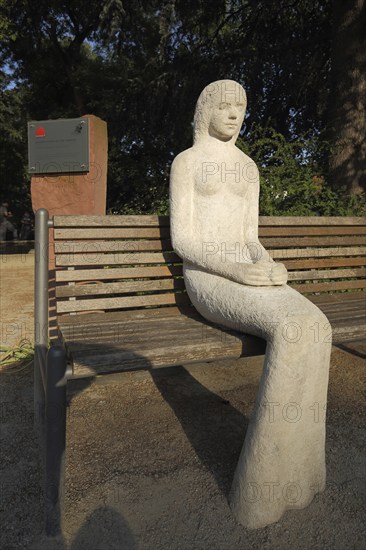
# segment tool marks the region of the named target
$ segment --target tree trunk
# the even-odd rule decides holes
[[[330,182],[335,189],[345,185],[351,193],[358,194],[366,191],[366,0],[333,0],[333,37],[331,67],[331,79],[329,121],[331,148],[329,167],[330,171]]]

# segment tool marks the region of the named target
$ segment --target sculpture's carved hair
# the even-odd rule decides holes
[[[232,80],[219,80],[207,85],[201,93],[197,101],[194,117],[194,144],[202,137],[208,134],[210,119],[212,110],[215,104],[227,101],[231,96],[231,100],[235,94],[236,100],[244,103],[246,109],[247,103],[245,89],[239,84]],[[235,141],[240,130],[240,127],[236,136],[235,134]]]

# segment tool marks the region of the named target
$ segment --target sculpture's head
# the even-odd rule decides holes
[[[204,88],[199,97],[196,106],[194,118],[194,143],[208,135],[226,142],[231,140],[235,143],[244,119],[246,107],[246,95],[243,87],[236,82],[231,80],[220,80],[210,84]]]

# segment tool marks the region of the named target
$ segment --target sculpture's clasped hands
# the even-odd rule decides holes
[[[288,276],[286,267],[281,263],[263,260],[259,260],[258,262],[251,264],[241,264],[242,272],[242,283],[246,285],[257,286],[267,286],[282,285],[286,284]]]

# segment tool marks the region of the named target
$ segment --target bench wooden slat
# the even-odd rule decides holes
[[[169,216],[145,215],[119,215],[97,216],[64,216],[58,215],[53,218],[55,227],[71,227],[100,226],[128,226],[132,227],[151,226],[169,226]],[[287,216],[259,216],[259,225],[263,226],[267,225],[271,226],[275,225],[284,226],[297,226],[301,225],[312,226],[322,226],[337,225],[341,226],[354,225],[366,225],[365,220],[359,217],[335,217],[311,216],[307,217]]]
[[[289,281],[301,280],[305,280],[312,279],[310,280],[326,279],[345,278],[362,277],[366,277],[366,271],[363,267],[358,269],[341,269],[321,270],[301,271],[297,271],[289,272],[288,277]]]
[[[302,249],[300,248],[269,250],[270,255],[273,259],[282,260],[294,258],[298,259],[301,258],[314,258],[333,257],[354,256],[358,256],[366,253],[366,247],[331,247],[329,248],[306,248]]]
[[[166,227],[129,228],[99,228],[96,227],[92,228],[74,228],[70,229],[54,228],[54,240],[88,239],[138,239],[142,238],[157,239],[161,239],[170,238],[170,229]]]
[[[87,254],[74,254],[56,255],[56,266],[84,266],[88,265],[92,266],[101,265],[124,265],[147,264],[152,264],[179,263],[182,261],[175,252],[157,253],[146,253],[131,251],[132,252],[111,254],[105,253]]]
[[[362,266],[366,265],[366,257],[339,257],[341,258],[337,258],[323,259],[286,260],[282,261],[288,270],[300,269],[313,268],[319,268],[326,267],[330,268],[335,267]]]
[[[354,225],[366,225],[365,219],[361,217],[350,217],[334,216],[330,217],[322,216],[310,216],[306,217],[288,216],[259,216],[259,226],[263,226],[267,225],[271,226],[276,225],[282,226],[284,225],[288,226],[292,225],[297,226],[324,226],[337,225],[341,226]]]
[[[138,251],[142,252],[149,251],[156,251],[160,252],[165,251],[174,251],[170,239],[164,240],[151,240],[117,241],[113,240],[101,241],[60,241],[55,243],[55,250],[56,254],[92,253],[92,254],[106,252],[121,252]]]
[[[341,246],[364,245],[366,244],[366,235],[364,236],[339,236],[307,237],[266,237],[260,238],[260,242],[266,247],[272,248],[277,247],[286,247],[325,246]]]
[[[158,280],[146,281],[128,281],[113,283],[104,283],[76,285],[68,285],[56,287],[56,297],[60,298],[65,297],[75,297],[82,296],[114,294],[121,293],[126,293],[168,290],[177,290],[185,288],[184,279],[156,279]]]
[[[110,309],[121,309],[172,304],[186,304],[190,303],[189,299],[186,293],[178,293],[174,294],[166,293],[161,294],[152,294],[137,296],[106,298],[82,300],[58,301],[57,306],[57,312],[61,313]],[[333,290],[339,290],[351,288],[366,288],[366,280],[349,280],[347,281],[317,283],[292,284],[290,285],[301,293],[308,292],[322,292]]]
[[[330,321],[333,322],[340,320],[342,320],[350,324],[354,322],[356,323],[360,320],[365,319],[365,310],[357,308],[349,309],[346,307],[341,309],[338,304],[338,308],[334,307],[334,309],[327,309],[327,316]]]
[[[307,299],[311,300],[313,303],[321,305],[326,304],[337,302],[335,303],[339,304],[340,302],[343,308],[343,302],[351,303],[354,302],[360,302],[366,305],[366,293],[362,291],[354,290],[356,291],[342,292],[334,294],[323,294],[319,295],[307,296]]]
[[[319,283],[290,284],[292,287],[302,293],[311,292],[324,292],[337,290],[356,289],[361,289],[366,288],[366,280],[348,280],[346,281],[327,282]]]
[[[70,342],[81,341],[90,341],[100,339],[114,339],[116,343],[123,345],[125,336],[128,338],[134,334],[140,335],[146,339],[147,330],[153,334],[158,330],[162,336],[165,329],[174,330],[175,326],[190,328],[197,326],[201,328],[201,333],[209,323],[202,324],[202,319],[199,315],[193,316],[185,315],[178,311],[173,314],[174,319],[165,313],[161,316],[157,315],[147,315],[143,317],[143,323],[140,317],[125,315],[134,312],[121,312],[108,313],[108,319],[104,318],[107,314],[98,313],[94,314],[94,323],[90,315],[69,316],[67,319],[73,319],[72,323],[67,323],[61,322],[63,333]],[[178,310],[174,306],[163,310]],[[158,309],[153,311],[162,311]]]
[[[162,277],[183,276],[183,270],[182,265],[171,265],[169,266],[134,267],[103,269],[81,269],[56,271],[56,282],[67,282],[116,279],[125,279]]]
[[[295,236],[308,236],[315,235],[319,236],[324,235],[366,235],[366,227],[359,225],[357,226],[281,226],[271,226],[259,227],[259,237],[272,236],[284,236],[288,237]]]
[[[75,330],[80,326],[83,327],[88,325],[99,326],[128,322],[129,324],[134,322],[139,323],[151,318],[169,318],[173,316],[179,316],[183,315],[194,318],[200,317],[198,313],[192,305],[183,306],[175,306],[167,305],[166,307],[116,311],[108,311],[103,313],[95,312],[91,312],[83,314],[69,315],[59,315],[58,320],[59,325],[64,331]]]
[[[186,293],[164,293],[162,294],[146,295],[125,297],[107,298],[82,300],[60,301],[57,302],[57,313],[84,311],[110,309],[121,309],[138,307],[153,306],[172,304],[186,304],[190,302]]]
[[[332,294],[324,295],[324,294],[311,297],[313,302],[320,305],[328,310],[333,310],[337,311],[340,309],[345,311],[351,309],[355,311],[362,310],[366,316],[366,292],[360,291],[354,291],[352,292],[347,292]],[[346,297],[350,294],[350,298]]]
[[[53,217],[54,227],[91,227],[95,226],[100,227],[169,227],[170,223],[169,216],[147,215],[109,215],[105,216],[91,215],[79,215],[75,216],[57,215]]]

